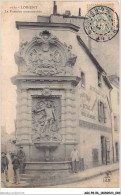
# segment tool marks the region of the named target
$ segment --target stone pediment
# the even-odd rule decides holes
[[[67,46],[65,43],[63,44],[54,36],[48,31],[43,31],[37,36],[33,37],[33,39],[29,42],[20,43],[20,47],[19,52],[15,53],[15,62],[18,64],[19,72],[23,74],[24,72],[30,74],[46,75],[50,76],[59,75],[66,75],[67,66],[70,70],[75,63],[77,57],[73,54],[71,52],[72,46]]]

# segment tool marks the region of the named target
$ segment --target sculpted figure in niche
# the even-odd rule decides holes
[[[38,101],[33,111],[34,115],[34,119],[35,129],[38,129],[40,131],[40,135],[42,133],[50,133],[50,131],[54,131],[58,130],[56,128],[56,122],[55,111],[53,106],[53,102],[49,101],[44,102],[42,101]]]
[[[54,101],[47,98],[44,98],[42,99],[37,98],[33,100],[32,116],[33,120],[33,127],[32,127],[34,132],[32,133],[34,133],[32,137],[33,142],[36,141],[60,141],[62,140],[62,136],[60,135],[59,130],[60,124],[59,126],[60,116],[60,111],[59,107],[60,105],[58,101],[59,100],[54,100]]]
[[[43,129],[45,131],[46,131],[50,132],[52,129],[53,125],[56,121],[56,119],[53,107],[52,108],[51,102],[47,102],[45,109],[46,118],[45,123]]]

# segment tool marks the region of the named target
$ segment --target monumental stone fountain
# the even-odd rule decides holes
[[[62,42],[48,30],[48,26],[44,31],[40,26],[38,31],[35,29],[36,34],[33,35],[33,28],[37,26],[32,27],[30,23],[17,22],[17,27],[20,31],[20,46],[19,51],[15,53],[15,61],[18,66],[18,74],[12,78],[12,82],[17,86],[17,105],[16,126],[17,146],[22,145],[26,155],[26,172],[36,171],[69,170],[71,165],[70,162],[70,157],[71,151],[74,145],[77,144],[76,135],[76,118],[72,122],[72,119],[76,111],[75,96],[76,87],[80,80],[79,77],[73,75],[73,67],[76,61],[77,56],[71,53],[72,46],[67,46],[67,44]],[[22,37],[26,37],[29,33],[29,41],[28,39],[23,42]]]

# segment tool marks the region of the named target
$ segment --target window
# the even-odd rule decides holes
[[[102,73],[98,72],[98,86],[101,87],[102,85],[101,74]]]
[[[118,91],[117,93],[117,99],[118,105],[120,102],[120,96]]]
[[[104,123],[106,123],[106,106],[103,102],[99,101],[98,102],[98,118],[99,122]]]
[[[98,149],[95,148],[93,149],[92,150],[93,162],[98,162],[99,160],[99,158]]]
[[[115,142],[115,147],[116,157],[116,161],[119,161],[119,146],[118,142]]]
[[[117,122],[117,116],[114,116],[114,130],[117,131],[118,129],[118,125],[117,124],[118,120]]]
[[[84,87],[85,87],[85,73],[83,72],[81,72],[81,86]]]

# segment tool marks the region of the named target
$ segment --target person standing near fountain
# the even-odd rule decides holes
[[[19,184],[19,174],[20,162],[16,154],[15,153],[12,161],[14,174],[13,183],[14,184]]]
[[[1,182],[3,182],[3,183],[6,187],[6,182],[9,182],[8,177],[8,167],[9,161],[7,157],[5,152],[2,152],[1,155]]]
[[[17,156],[20,162],[20,174],[24,173],[25,169],[25,154],[23,150],[23,148],[24,147],[20,146],[20,150],[18,151]]]
[[[71,153],[72,165],[72,171],[73,173],[77,173],[78,172],[79,158],[79,153],[75,145]]]

